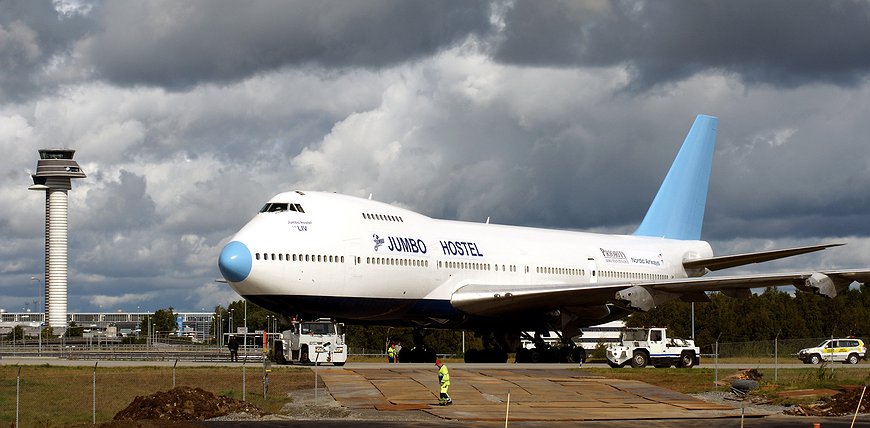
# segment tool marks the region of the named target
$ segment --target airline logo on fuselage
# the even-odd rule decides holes
[[[378,250],[382,245],[384,245],[384,239],[379,237],[379,235],[375,234],[373,234],[374,248],[375,251],[379,251]]]
[[[425,243],[422,239],[417,238],[401,237],[387,236],[386,239],[381,238],[377,235],[373,235],[375,245],[374,250],[377,252],[382,245],[387,245],[387,250],[393,252],[424,254],[427,254],[427,247]]]
[[[599,248],[606,262],[614,263],[646,265],[660,267],[664,266],[664,260],[662,255],[658,254],[656,257],[640,256],[633,255],[629,257],[624,251],[618,250],[611,250]]]
[[[626,255],[623,251],[619,250],[611,250],[599,248],[606,262],[617,263],[628,263],[628,259]]]

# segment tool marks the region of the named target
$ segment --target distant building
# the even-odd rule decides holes
[[[68,313],[66,325],[73,321],[78,326],[88,329],[93,333],[103,334],[114,337],[119,336],[135,335],[138,331],[142,320],[154,314],[152,313],[106,312],[108,313]],[[214,321],[212,312],[176,312],[176,315],[182,318],[183,334],[197,341],[205,341],[213,336]],[[21,325],[27,334],[36,335],[45,318],[45,314],[28,312],[15,313],[3,312],[0,316],[0,334],[7,334],[16,326]]]

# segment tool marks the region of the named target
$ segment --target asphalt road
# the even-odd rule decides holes
[[[50,357],[13,357],[5,356],[0,359],[0,365],[41,365],[64,366],[93,366],[95,362],[101,367],[152,367],[171,366],[175,365],[175,360],[156,361],[152,360],[143,361],[131,360],[72,360]],[[524,364],[484,363],[469,364],[456,362],[450,362],[450,367],[501,368],[508,366],[512,368],[533,369],[562,369],[575,367],[580,369],[581,365],[571,364],[543,363],[536,364],[528,363]],[[709,363],[701,363],[697,368],[741,369],[756,368],[762,368],[769,369],[777,367],[782,369],[807,368],[819,368],[815,366],[799,363],[764,364],[750,363],[721,363],[717,365]],[[197,361],[177,360],[178,367],[239,366],[243,364],[226,361]],[[351,363],[346,364],[343,368],[366,368],[371,369],[396,367],[388,363]],[[830,366],[833,370],[848,369],[861,369],[866,370],[870,367],[870,363],[863,361],[855,365],[836,363]],[[401,367],[415,368],[420,367],[431,367],[429,363],[400,363]],[[582,368],[608,368],[607,364],[599,363],[582,364]],[[262,361],[245,363],[249,366],[262,366]],[[329,369],[335,367],[329,364],[319,366],[319,369]],[[617,370],[635,370],[629,367]],[[643,370],[655,370],[650,366]]]

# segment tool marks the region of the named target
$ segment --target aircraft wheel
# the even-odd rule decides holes
[[[586,352],[584,348],[578,346],[572,350],[570,354],[572,362],[576,363],[581,364],[585,362],[587,357]]]

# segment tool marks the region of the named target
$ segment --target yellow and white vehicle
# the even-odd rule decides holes
[[[862,340],[854,338],[846,338],[842,339],[830,339],[824,341],[816,347],[801,349],[797,355],[800,360],[807,364],[818,364],[823,361],[828,362],[841,362],[851,364],[856,364],[862,359],[866,359],[866,354],[867,348]]]

